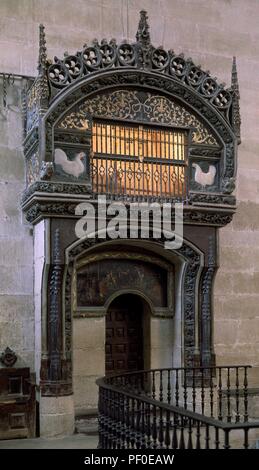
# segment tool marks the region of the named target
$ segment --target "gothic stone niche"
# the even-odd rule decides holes
[[[85,151],[83,147],[81,149],[70,147],[65,147],[61,145],[56,147],[54,153],[54,164],[55,180],[64,180],[68,179],[72,182],[73,181],[77,182],[88,181],[90,176],[90,165],[88,156]]]
[[[219,190],[219,186],[220,178],[219,179],[220,171],[220,160],[207,159],[207,160],[197,157],[190,159],[189,169],[190,173],[190,190],[197,191],[201,191],[216,192]]]
[[[202,264],[202,255],[200,251],[193,248],[188,244],[184,243],[182,247],[174,253],[186,262],[186,266],[183,283],[182,297],[183,299],[184,349],[184,364],[187,366],[192,366],[198,361],[203,360],[200,358],[195,358],[195,331],[198,326],[196,323],[197,313],[196,290],[199,285],[199,275]],[[69,255],[70,262],[67,267],[66,273],[65,292],[65,332],[66,358],[71,357],[72,350],[71,335],[71,313],[73,309],[71,296],[72,290],[74,268],[73,263],[73,259],[83,256],[87,249],[100,243],[100,240],[91,240],[90,239],[81,242],[70,250]],[[107,296],[112,291],[112,287],[106,285]],[[212,354],[211,343],[208,348],[208,355]],[[210,313],[207,317],[207,322],[211,322],[211,309]],[[80,287],[79,296],[85,296]],[[83,301],[93,302],[89,297]],[[162,241],[156,241],[156,243],[162,244]],[[152,295],[148,289],[148,296]],[[204,273],[206,273],[207,268],[204,268]],[[213,244],[213,249],[217,249]],[[112,264],[116,262],[112,260]],[[117,263],[117,268],[119,273],[118,265]],[[146,281],[143,280],[145,286]],[[158,280],[154,281],[158,284]],[[212,294],[210,290],[209,296]],[[89,262],[89,267],[92,265]],[[119,274],[117,276],[119,280]],[[124,281],[122,276],[122,282]],[[79,283],[81,282],[79,277]],[[159,286],[160,292],[162,292]]]

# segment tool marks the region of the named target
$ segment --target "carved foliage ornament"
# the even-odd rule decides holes
[[[116,118],[121,119],[138,120],[156,123],[161,123],[181,127],[191,127],[196,129],[192,133],[192,142],[198,144],[217,145],[216,139],[199,120],[182,106],[174,102],[163,96],[147,93],[143,94],[136,91],[118,90],[111,93],[94,97],[85,101],[61,120],[58,127],[65,129],[79,129],[83,130],[88,128],[88,121],[87,117],[89,114],[95,117]]]
[[[35,202],[27,211],[26,216],[26,220],[31,223],[35,223],[35,221],[42,217],[51,217],[62,216],[75,217],[75,210],[78,203],[72,202],[54,202],[42,201],[41,203]],[[193,223],[197,224],[219,226],[223,226],[231,222],[233,215],[232,213],[219,212],[215,209],[212,211],[185,210],[183,216],[184,223]]]
[[[27,184],[30,185],[36,181],[39,177],[40,167],[39,156],[38,152],[31,154],[30,156],[27,160],[26,162],[27,178]]]

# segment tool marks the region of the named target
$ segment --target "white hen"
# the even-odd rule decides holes
[[[196,162],[191,165],[195,168],[195,172],[194,177],[195,181],[203,187],[213,185],[213,184],[215,180],[216,172],[216,168],[214,165],[210,165],[209,168],[208,172],[204,172],[201,168]]]
[[[81,161],[83,160],[85,155],[84,152],[79,152],[81,153],[76,154],[74,160],[69,160],[67,157],[66,153],[61,149],[57,148],[56,150],[55,148],[55,154],[54,158],[55,164],[61,165],[62,169],[64,172],[77,178],[85,171],[85,167],[83,162]]]

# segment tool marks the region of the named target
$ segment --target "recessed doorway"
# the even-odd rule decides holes
[[[106,318],[105,369],[106,375],[117,374],[144,369],[143,336],[143,304],[142,300],[139,296],[132,294],[123,294],[116,298],[110,305],[108,309]]]

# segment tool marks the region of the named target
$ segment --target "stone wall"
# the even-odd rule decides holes
[[[24,222],[20,207],[20,197],[24,187],[24,159],[22,149],[22,121],[20,99],[22,83],[19,79],[8,92],[6,108],[0,107],[0,240],[0,353],[8,346],[12,348],[18,356],[17,366],[29,366],[34,370],[34,314],[33,291],[33,239],[31,227]],[[3,88],[0,83],[0,102],[2,102]],[[1,72],[5,70],[0,66]]]
[[[239,149],[239,162],[237,194],[238,200],[238,210],[233,223],[220,231],[220,268],[216,279],[215,316],[215,343],[218,363],[249,363],[259,366],[259,245],[259,136],[258,128],[259,114],[259,35],[258,27],[259,2],[255,0],[144,0],[71,0],[54,1],[49,0],[2,0],[0,4],[0,72],[10,72],[36,75],[38,23],[42,22],[46,26],[48,57],[61,56],[65,50],[72,54],[93,38],[115,37],[119,40],[126,37],[133,40],[135,34],[139,9],[144,8],[148,10],[152,42],[190,56],[205,69],[210,69],[219,79],[229,84],[232,56],[236,54],[240,83],[242,127],[242,144]],[[32,328],[32,240],[29,229],[21,220],[21,214],[18,208],[18,196],[23,187],[24,179],[23,161],[21,151],[21,125],[15,88],[12,92],[15,110],[9,105],[6,114],[0,113],[1,125],[1,223],[0,231],[1,243],[1,321],[5,323],[4,336],[1,340],[1,346],[19,344],[24,360],[31,362],[33,345],[29,329]],[[11,327],[10,318],[17,322],[17,329]]]

